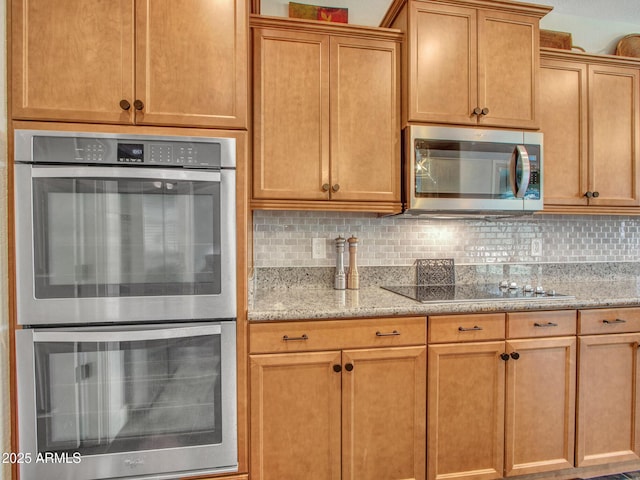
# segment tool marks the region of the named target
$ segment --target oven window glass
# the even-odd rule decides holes
[[[415,196],[427,198],[515,199],[514,187],[519,188],[511,183],[511,159],[516,146],[508,143],[434,140],[417,139],[415,143]],[[539,146],[526,145],[532,171],[530,183],[525,198],[539,198],[538,171]],[[515,179],[520,179],[522,175],[521,161],[517,161],[515,168]]]
[[[66,178],[34,178],[34,236],[35,298],[63,298],[219,294],[221,289],[220,238],[220,186],[219,182],[132,179]]]
[[[79,343],[39,342],[35,344],[37,433],[37,451],[88,455],[217,444],[222,443],[222,430],[225,426],[222,417],[220,334],[191,337],[129,342],[95,342]]]

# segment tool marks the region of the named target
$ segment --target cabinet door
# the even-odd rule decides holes
[[[253,198],[260,199],[323,200],[329,199],[329,37],[325,35],[260,28],[255,28],[254,33],[254,137]]]
[[[343,480],[420,480],[425,478],[426,423],[426,346],[378,349],[352,350],[343,352],[342,386],[343,390]]]
[[[428,430],[427,444],[428,450],[428,476],[429,480],[444,479],[489,480],[503,477],[505,362],[500,357],[505,351],[505,341],[456,344],[430,345],[428,349]]]
[[[410,58],[409,67],[408,121],[420,121],[442,123],[476,124],[477,120],[472,112],[477,105],[477,10],[470,8],[463,8],[446,5],[429,4],[425,2],[410,2],[408,49]]]
[[[135,110],[137,124],[195,126],[202,127],[246,127],[247,113],[247,27],[246,2],[235,0],[190,0],[177,2],[172,0],[136,0],[136,99],[142,102],[144,106],[141,110]]]
[[[251,480],[340,480],[341,456],[340,434],[341,422],[341,374],[333,369],[341,364],[341,352],[333,352],[251,355],[250,361],[251,403],[250,419],[251,427]]]
[[[587,164],[588,160],[587,141],[587,65],[543,58],[540,73],[540,125],[544,135],[544,203],[551,205],[586,205],[588,200],[585,194],[588,190]]]
[[[12,118],[63,121],[125,123],[133,122],[133,108],[124,111],[119,105],[123,99],[133,104],[134,74],[134,3],[130,0],[116,0],[107,2],[100,0],[13,0],[11,4],[12,50]]]
[[[640,138],[639,96],[640,87],[639,83],[640,73],[638,69],[596,65],[589,65],[589,126],[590,190],[600,193],[598,197],[590,199],[590,204],[614,206],[640,206],[639,184]]]
[[[576,378],[576,337],[559,337],[558,338],[515,340],[507,341],[507,353],[511,353],[511,359],[507,363],[505,451],[505,472],[507,476],[523,475],[556,470],[573,467],[574,458],[575,406]]]
[[[487,10],[479,10],[478,21],[478,108],[487,109],[487,114],[478,115],[478,121],[481,125],[510,127],[533,128],[538,127],[537,108],[537,78],[539,67],[539,33],[538,20],[530,17]]]
[[[579,350],[578,399],[576,466],[581,467],[640,459],[640,430],[638,426],[638,344],[640,336],[636,334],[613,334],[605,335],[579,337]]]
[[[400,132],[399,43],[347,37],[332,37],[330,58],[331,122],[331,199],[336,200],[400,202]]]

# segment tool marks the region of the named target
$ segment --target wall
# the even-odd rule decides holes
[[[428,220],[399,217],[378,217],[374,214],[315,212],[285,212],[255,211],[254,216],[254,266],[259,267],[318,267],[335,265],[334,239],[339,235],[346,237],[353,235],[359,238],[359,264],[365,266],[410,266],[417,258],[453,258],[458,265],[471,265],[497,263],[640,262],[640,217],[622,216],[595,216],[539,215],[496,221],[470,220]],[[312,259],[312,238],[323,238],[327,258]],[[534,240],[541,245],[540,255],[536,255],[531,246]]]

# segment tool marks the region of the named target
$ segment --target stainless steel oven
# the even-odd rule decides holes
[[[117,478],[174,478],[201,473],[217,473],[237,471],[235,336],[235,321],[126,326],[126,330],[114,326],[22,329],[16,332],[19,452],[25,456],[20,465],[20,480],[77,480]]]
[[[160,137],[32,131],[17,131],[15,137],[15,156],[17,299],[18,323],[25,325],[158,321],[197,318],[230,318],[236,316],[235,269],[235,140],[227,138]]]
[[[228,138],[150,136],[29,130],[15,131],[15,189],[17,322],[16,347],[19,452],[29,458],[20,464],[20,479],[81,480],[113,478],[160,479],[237,471],[236,349],[235,140]]]

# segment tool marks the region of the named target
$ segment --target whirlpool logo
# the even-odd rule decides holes
[[[143,458],[135,458],[131,459],[126,459],[124,460],[124,464],[128,467],[133,469],[134,468],[144,465],[145,462]]]

